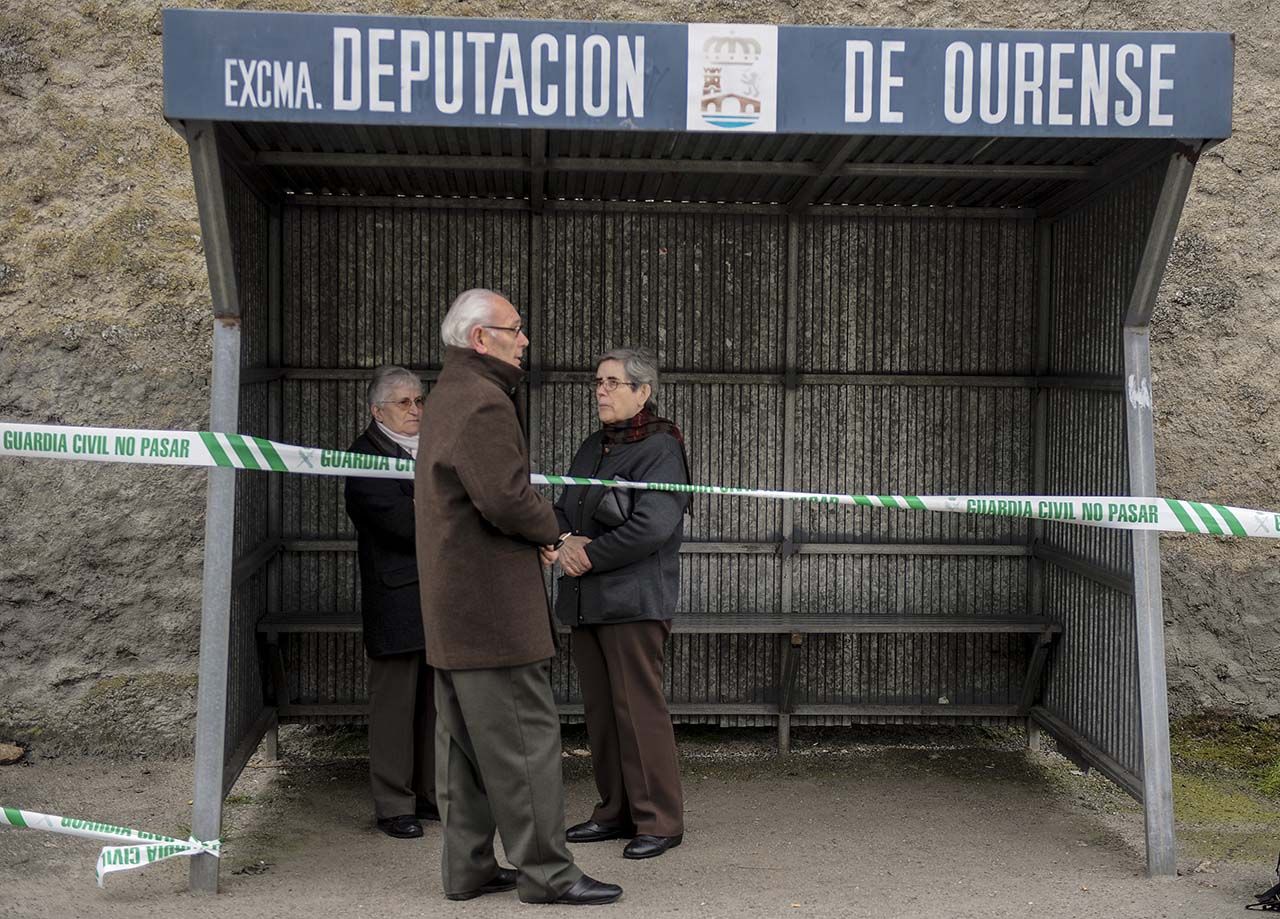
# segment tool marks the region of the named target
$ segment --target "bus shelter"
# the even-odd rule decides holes
[[[165,116],[189,145],[215,315],[209,429],[342,450],[367,422],[362,393],[374,366],[397,362],[433,382],[443,358],[438,323],[455,293],[478,285],[506,291],[531,332],[523,412],[535,471],[561,472],[594,423],[588,382],[597,352],[626,343],[655,348],[664,371],[661,405],[688,433],[694,482],[821,492],[991,495],[1154,495],[1149,327],[1159,284],[1199,153],[1230,134],[1233,51],[1229,34],[924,30],[754,25],[472,20],[169,10],[164,13]],[[1158,536],[1005,516],[960,516],[697,497],[687,526],[681,608],[669,650],[668,694],[677,720],[776,726],[784,752],[792,724],[1022,722],[1104,773],[1144,804],[1150,874],[1175,873]],[[255,748],[283,721],[359,720],[366,702],[353,531],[343,511],[340,479],[224,469],[209,470],[192,831],[202,840],[219,836],[222,800]],[[565,719],[582,712],[565,638],[553,675]],[[193,858],[192,889],[216,890],[217,861]]]

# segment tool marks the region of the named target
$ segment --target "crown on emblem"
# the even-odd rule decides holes
[[[759,41],[751,38],[728,36],[712,36],[704,41],[703,48],[704,61],[708,64],[754,64],[762,54],[762,47]]]

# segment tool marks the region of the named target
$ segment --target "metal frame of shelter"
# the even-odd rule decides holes
[[[597,349],[636,340],[660,350],[672,412],[689,430],[695,481],[844,492],[1155,495],[1149,329],[1158,288],[1199,152],[1230,134],[1231,36],[1205,33],[1001,32],[425,19],[165,10],[165,116],[188,142],[215,315],[209,429],[343,449],[362,423],[361,389],[377,363],[405,363],[433,381],[442,355],[435,330],[451,295],[474,285],[507,289],[531,328],[527,422],[535,468],[560,472],[591,423],[581,387]],[[917,515],[698,498],[689,526],[682,606],[707,627],[674,638],[668,683],[677,717],[779,726],[781,746],[791,723],[996,721],[1040,728],[1144,802],[1150,874],[1175,873],[1158,536],[998,518]],[[198,839],[220,835],[222,800],[256,747],[289,711],[303,721],[358,714],[363,658],[357,636],[307,627],[287,640],[299,672],[285,677],[262,651],[262,622],[311,610],[348,618],[358,610],[351,530],[342,516],[340,480],[217,470],[208,471],[193,828]],[[1062,637],[1052,651],[999,628],[1021,616],[1049,621]],[[902,636],[858,627],[888,612],[901,623],[961,625]],[[563,713],[574,715],[575,679],[562,652],[554,673]],[[217,890],[217,860],[193,858],[191,888]],[[769,615],[782,635],[732,635],[754,610]],[[307,706],[272,697],[273,684],[334,704]],[[823,623],[812,643],[801,646],[799,621]],[[964,634],[966,619],[996,624],[987,635]],[[996,70],[981,67],[1008,61],[1011,95]]]

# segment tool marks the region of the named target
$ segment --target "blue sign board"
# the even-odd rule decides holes
[[[165,115],[168,119],[705,132],[1223,139],[1230,135],[1234,52],[1232,35],[1197,33],[897,29],[702,23],[675,24],[431,18],[208,11],[164,10]]]

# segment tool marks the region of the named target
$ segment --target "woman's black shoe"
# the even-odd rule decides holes
[[[681,834],[667,837],[650,835],[637,835],[624,849],[623,854],[625,858],[636,859],[642,859],[658,856],[681,844],[683,836]]]
[[[376,822],[378,829],[390,836],[397,838],[417,838],[423,836],[423,829],[417,817],[411,813],[388,818],[378,818]]]
[[[591,819],[568,828],[566,832],[566,840],[571,843],[585,843],[603,841],[614,839],[630,839],[636,835],[636,828],[632,825],[613,825],[601,824]]]

